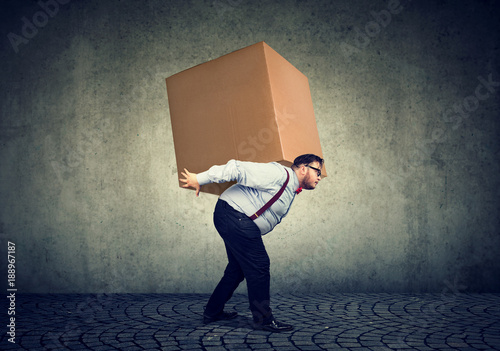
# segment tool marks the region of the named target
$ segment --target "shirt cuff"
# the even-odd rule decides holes
[[[201,187],[202,186],[211,183],[211,181],[208,176],[208,171],[206,171],[204,172],[199,173],[196,175],[197,179],[197,180]]]

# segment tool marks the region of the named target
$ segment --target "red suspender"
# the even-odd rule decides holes
[[[284,191],[289,181],[289,172],[285,169],[287,176],[286,180],[281,188],[265,205],[249,218],[253,220],[257,219],[260,215],[270,207],[271,207],[274,202],[277,201]]]

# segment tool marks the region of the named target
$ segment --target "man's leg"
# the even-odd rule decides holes
[[[247,281],[248,295],[251,310],[255,322],[262,323],[272,320],[272,313],[269,306],[270,294],[270,260],[265,248],[259,228],[255,224],[249,217],[235,210],[224,201],[219,200],[214,215],[214,223],[225,244],[230,264],[234,262],[233,268],[237,265]],[[226,289],[220,289],[227,294],[218,293],[218,299],[228,298],[229,284],[225,283]]]
[[[234,292],[244,278],[244,275],[238,262],[232,253],[224,240],[228,261],[225,271],[223,276],[214,290],[205,308],[204,316],[209,318],[219,316],[223,313],[223,310],[226,303],[232,296]],[[223,238],[227,236],[231,227],[227,224],[231,222],[231,215],[230,206],[226,203],[220,200],[219,200],[216,205],[214,212],[214,224],[221,237]]]
[[[250,308],[255,323],[269,323],[273,318],[272,311],[270,307],[270,261],[259,231],[259,236],[251,238],[239,237],[235,240],[227,240],[230,250],[234,252],[242,268],[247,282],[248,296]]]
[[[205,314],[209,316],[216,316],[223,312],[223,309],[226,303],[232,296],[235,290],[244,279],[244,275],[236,259],[226,245],[226,249],[228,260],[228,265],[227,265],[222,278],[213,292],[206,306]]]

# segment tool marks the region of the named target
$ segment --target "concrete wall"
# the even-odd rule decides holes
[[[6,1],[2,3],[1,104],[1,213],[0,224],[2,285],[7,283],[7,240],[16,243],[16,283],[20,292],[210,292],[220,277],[226,261],[223,245],[211,222],[216,196],[205,194],[196,199],[193,192],[178,188],[165,78],[187,68],[263,40],[309,77],[319,132],[329,172],[315,191],[300,194],[287,218],[265,240],[272,264],[272,292],[500,292],[499,177],[499,8],[495,1],[380,1],[250,1],[244,0],[170,1],[44,1]]]

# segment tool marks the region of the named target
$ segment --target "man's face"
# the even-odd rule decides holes
[[[306,173],[303,180],[303,188],[306,189],[310,190],[315,189],[316,186],[321,179],[321,176],[318,176],[318,171],[315,169],[321,169],[320,163],[315,161],[308,165],[304,165]]]

